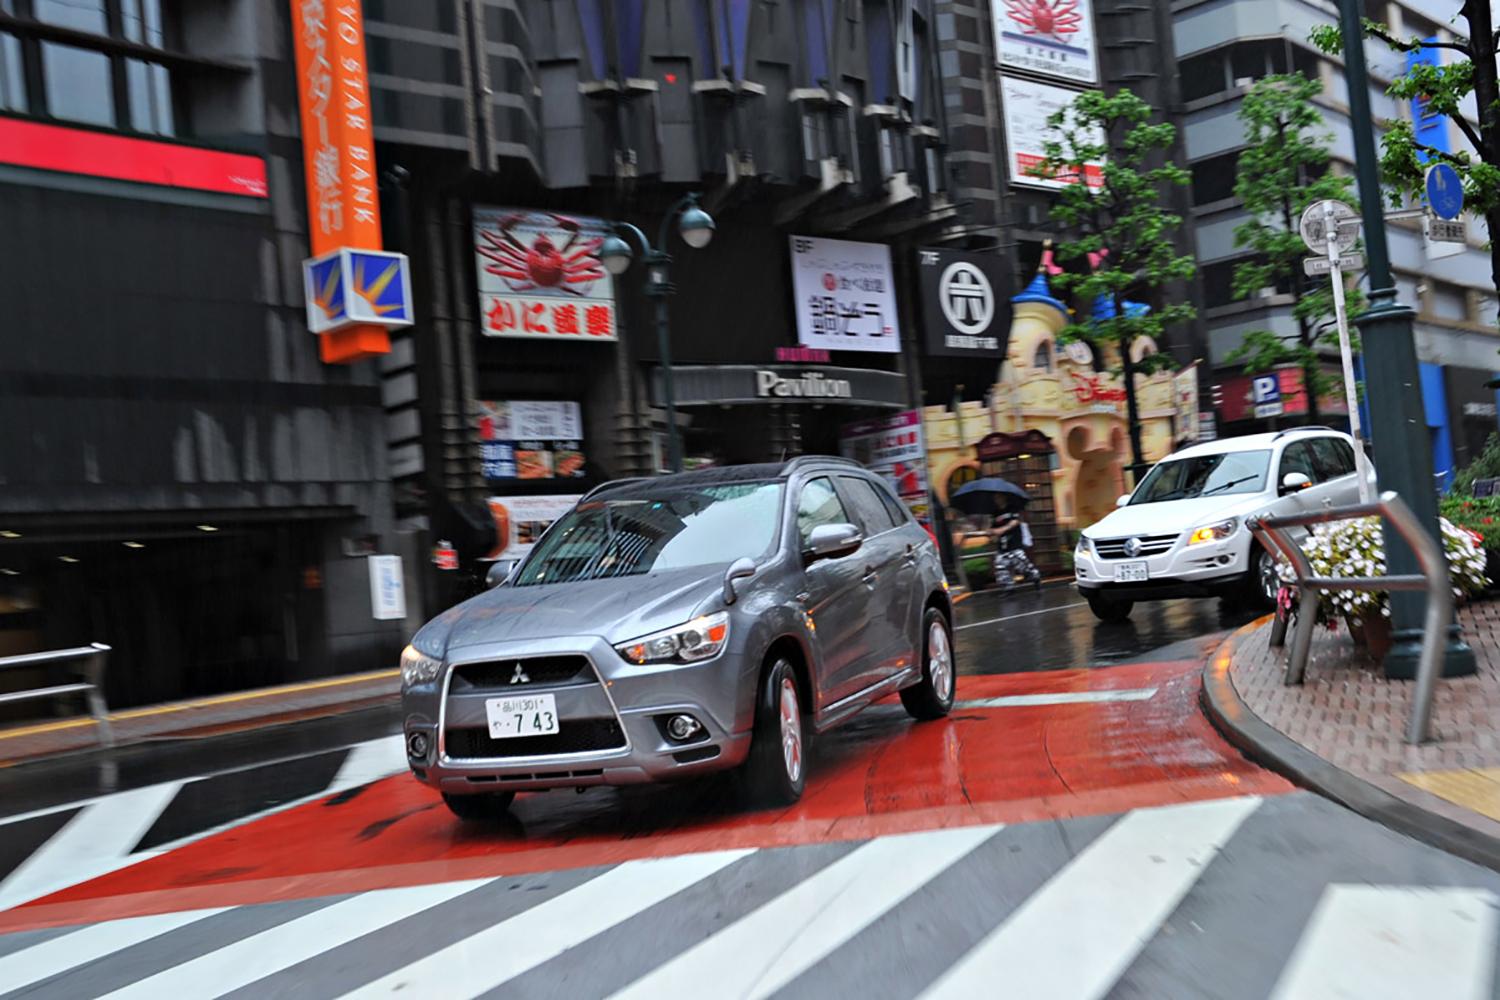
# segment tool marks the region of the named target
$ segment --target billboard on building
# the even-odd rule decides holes
[[[941,248],[920,248],[917,253],[925,341],[929,355],[984,358],[998,360],[1005,356],[1011,316],[1010,270],[1005,259],[993,253],[979,253]]]
[[[885,245],[792,235],[790,239],[794,302],[799,341],[803,346],[828,350],[899,353],[900,335],[890,248]]]
[[[1041,176],[1033,172],[1040,168],[1046,157],[1044,145],[1048,139],[1058,137],[1047,121],[1055,113],[1071,105],[1079,92],[1047,84],[1003,76],[1001,81],[1009,176],[1012,184],[1058,190],[1078,181],[1078,176]],[[1082,181],[1095,188],[1103,185],[1102,163],[1089,163],[1084,166]],[[1100,129],[1090,141],[1102,146],[1106,143]]]
[[[488,498],[488,506],[496,528],[497,546],[486,558],[490,560],[503,559],[520,559],[529,553],[546,528],[573,508],[580,498],[580,494],[535,496],[493,497]]]
[[[565,479],[582,477],[585,473],[585,461],[582,449],[583,430],[580,404],[572,401],[524,401],[479,401],[479,427],[482,455],[482,473],[486,479]]]
[[[857,461],[887,480],[915,517],[925,525],[929,523],[930,509],[926,451],[921,410],[909,410],[889,416],[846,424],[840,430],[840,451],[843,456]]]
[[[1091,0],[993,0],[998,64],[1003,68],[1016,68],[1081,84],[1098,83],[1097,58]]]
[[[618,339],[613,279],[599,259],[598,252],[610,230],[608,224],[596,218],[572,217],[524,209],[475,207],[473,229],[481,330],[486,336],[579,341],[614,341]]]

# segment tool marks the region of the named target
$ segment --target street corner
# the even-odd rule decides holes
[[[459,822],[432,791],[402,772],[266,816],[29,902],[0,916],[0,931],[425,884],[448,880],[543,872],[724,849],[755,849],[845,841],[939,828],[1115,813],[1163,804],[1289,791],[1290,784],[1250,763],[1220,738],[1199,711],[1199,665],[1191,660],[1006,676],[962,677],[952,715],[936,722],[912,723],[897,705],[882,704],[814,743],[806,794],[793,808],[747,811],[731,778],[719,777],[678,784],[522,794],[507,817],[491,825]]]

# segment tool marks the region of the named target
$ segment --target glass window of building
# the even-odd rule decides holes
[[[47,111],[52,117],[87,124],[112,127],[117,125],[110,58],[103,53],[48,42],[41,45]]]
[[[105,0],[33,0],[33,15],[39,21],[81,31],[103,34],[107,33],[107,18]]]
[[[1052,372],[1054,368],[1053,361],[1053,345],[1051,340],[1043,340],[1036,347],[1032,361],[1032,368],[1037,371]]]
[[[22,60],[21,47],[18,39],[8,34],[0,33],[0,109],[12,111],[27,111]],[[0,2],[0,9],[6,9],[4,4]]]

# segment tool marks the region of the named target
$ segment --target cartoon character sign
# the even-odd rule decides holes
[[[526,220],[524,215],[517,213],[504,217],[496,230],[480,230],[477,252],[491,262],[482,266],[486,271],[499,277],[514,291],[528,291],[541,288],[553,289],[566,294],[581,295],[596,281],[603,279],[606,273],[598,257],[598,252],[603,243],[603,236],[583,237],[581,224],[577,220],[554,214],[550,215],[557,228],[566,234],[566,240],[558,247],[548,230],[532,230],[529,245],[515,235],[516,228]]]
[[[1026,34],[1044,36],[1060,42],[1065,42],[1078,32],[1083,16],[1078,10],[1078,0],[1005,0],[1006,15]]]
[[[516,209],[475,207],[473,235],[482,332],[487,336],[610,341],[617,339],[613,282],[598,255],[610,227],[598,219]]]

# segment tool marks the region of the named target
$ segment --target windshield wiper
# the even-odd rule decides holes
[[[1200,496],[1207,496],[1219,493],[1241,483],[1249,481],[1258,478],[1258,475],[1247,475],[1221,484],[1211,489],[1204,491]]]

